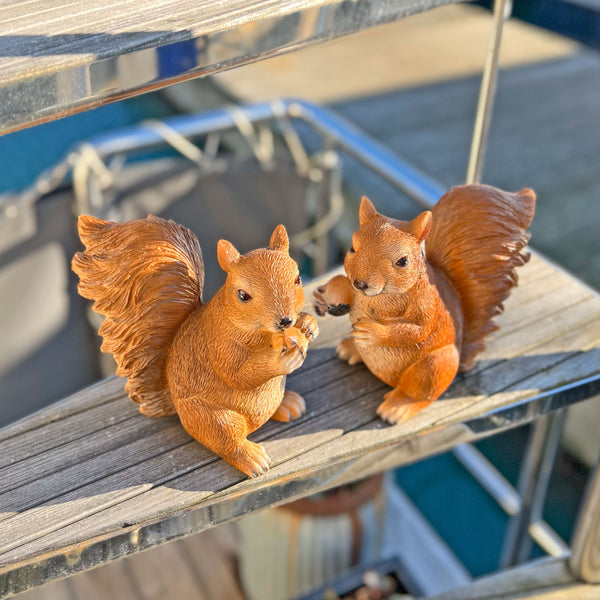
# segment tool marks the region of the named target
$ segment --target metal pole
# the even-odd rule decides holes
[[[520,473],[518,487],[518,491],[521,498],[521,510],[511,518],[505,537],[501,558],[501,568],[505,568],[524,562],[529,558],[532,548],[532,539],[530,535],[531,525],[541,521],[548,486],[560,440],[566,414],[563,409],[554,414],[541,418],[533,424]]]
[[[490,39],[481,85],[466,177],[466,183],[476,183],[480,181],[483,167],[483,163],[496,90],[498,63],[503,26],[505,21],[509,18],[512,11],[512,0],[495,0],[492,32]]]

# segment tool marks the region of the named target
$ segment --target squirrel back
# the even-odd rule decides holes
[[[113,354],[118,366],[117,374],[128,379],[125,388],[132,401],[140,405],[140,411],[147,416],[160,417],[176,413],[167,385],[166,366],[168,351],[178,329],[191,313],[201,305],[204,271],[201,251],[197,238],[186,227],[151,215],[145,219],[122,223],[107,222],[90,216],[80,216],[78,223],[79,235],[87,250],[75,254],[71,266],[80,279],[78,290],[81,295],[94,301],[94,310],[106,317],[99,331],[103,338],[102,351]]]
[[[535,206],[535,193],[528,188],[515,193],[509,193],[487,185],[465,185],[454,187],[444,195],[432,209],[432,227],[425,243],[427,260],[445,273],[458,295],[464,318],[463,339],[459,371],[466,371],[474,366],[475,356],[485,349],[484,336],[498,328],[492,318],[503,311],[503,303],[518,280],[515,268],[529,261],[529,253],[523,251],[531,235],[526,231],[533,218]]]

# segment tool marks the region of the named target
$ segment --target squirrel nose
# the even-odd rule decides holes
[[[362,281],[358,281],[356,278],[353,283],[354,287],[359,290],[364,290],[368,289],[369,286],[368,283]]]
[[[285,329],[291,326],[292,324],[292,319],[289,317],[284,317],[282,318],[281,318],[278,325],[280,329]]]

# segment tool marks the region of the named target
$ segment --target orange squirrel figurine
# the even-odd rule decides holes
[[[108,222],[89,216],[80,216],[78,225],[80,237],[87,250],[74,256],[72,268],[80,277],[79,294],[94,301],[94,309],[106,317],[99,331],[103,338],[102,351],[114,354],[118,367],[117,374],[127,377],[126,391],[145,416],[160,417],[177,413],[186,431],[199,442],[248,475],[256,476],[268,471],[270,459],[263,447],[245,438],[268,420],[289,421],[305,413],[304,399],[295,392],[284,391],[286,375],[299,368],[304,360],[308,344],[319,334],[315,318],[303,312],[304,296],[297,265],[289,255],[289,241],[285,228],[280,224],[272,234],[269,247],[241,255],[228,241],[220,240],[217,247],[218,262],[227,275],[226,281],[209,302],[202,303],[204,268],[198,240],[186,227],[153,216],[125,223]]]
[[[329,313],[337,315],[349,312],[352,325],[352,336],[342,340],[337,347],[337,356],[353,365],[363,361],[372,373],[392,387],[377,410],[378,415],[391,423],[399,423],[412,417],[439,397],[449,386],[458,371],[467,371],[474,366],[475,358],[485,347],[483,337],[498,328],[492,319],[503,310],[503,303],[517,282],[515,268],[529,260],[529,254],[522,252],[530,237],[526,230],[532,221],[535,205],[535,194],[529,188],[513,194],[486,185],[468,185],[451,188],[430,211],[425,211],[409,223],[379,215],[370,200],[364,197],[359,210],[360,227],[353,235],[352,246],[344,261],[346,276],[337,276],[314,292],[317,314]]]

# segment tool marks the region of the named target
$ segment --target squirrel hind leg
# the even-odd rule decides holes
[[[428,354],[408,367],[402,374],[396,387],[384,395],[384,400],[377,409],[377,414],[384,420],[392,424],[401,423],[413,417],[437,399],[451,384],[458,370],[459,362],[459,353],[455,345],[447,345]]]
[[[250,477],[256,477],[267,472],[271,463],[271,459],[262,445],[254,443],[246,439],[250,431],[245,417],[239,413],[208,404],[195,398],[176,401],[177,411],[181,422],[188,434],[201,444]]]
[[[281,403],[270,419],[281,422],[287,422],[298,419],[306,413],[306,405],[302,396],[294,391],[288,390],[285,392]]]
[[[434,401],[431,400],[418,401],[407,395],[400,388],[395,388],[384,395],[384,400],[378,407],[376,412],[379,417],[390,424],[397,424],[408,420],[414,416]]]

